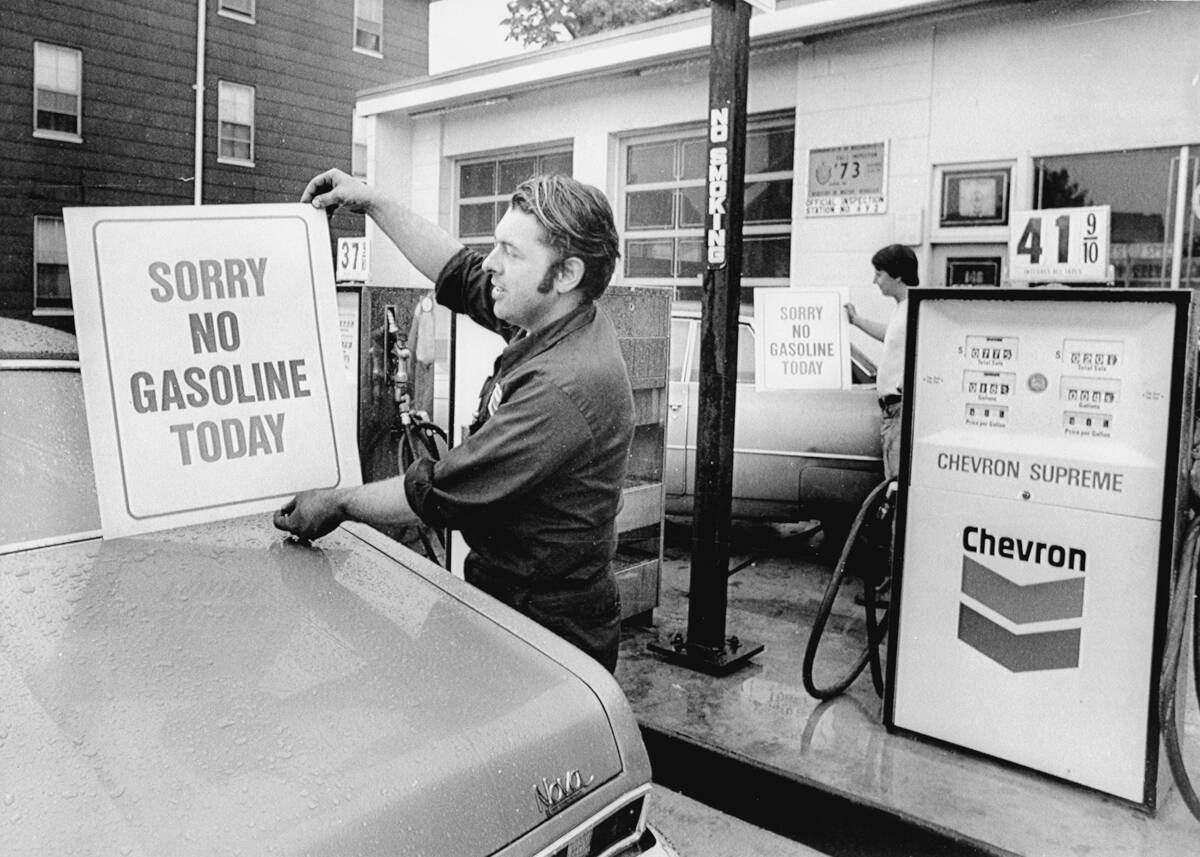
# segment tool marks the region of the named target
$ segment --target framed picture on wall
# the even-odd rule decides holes
[[[947,170],[942,173],[942,189],[939,225],[945,227],[1006,225],[1008,221],[1008,203],[1010,179],[1010,167],[969,170]]]

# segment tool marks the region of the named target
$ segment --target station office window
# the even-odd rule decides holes
[[[1189,194],[1200,179],[1200,145],[1044,157],[1036,160],[1035,208],[1060,208],[1099,205],[1111,205],[1110,256],[1116,287],[1170,287],[1172,274],[1178,179],[1181,161]],[[1181,286],[1200,290],[1200,224],[1189,199],[1184,207],[1185,217],[1181,255]]]
[[[222,14],[241,20],[253,23],[255,19],[255,0],[219,0],[218,11]]]
[[[82,54],[78,50],[37,42],[34,46],[34,136],[76,142],[81,141]]]
[[[254,108],[254,87],[219,81],[219,158],[219,162],[253,166]]]
[[[568,150],[553,150],[535,154],[516,154],[460,161],[458,165],[455,225],[458,238],[467,246],[485,253],[490,252],[496,225],[506,212],[512,194],[520,183],[536,175],[557,173],[571,176],[573,168],[573,153]]]
[[[354,27],[354,50],[377,56],[382,56],[382,32],[383,0],[355,0]]]
[[[621,195],[624,278],[649,284],[676,285],[680,299],[699,298],[700,281],[705,269],[704,236],[707,143],[701,126],[693,132],[628,139],[622,147],[623,166]],[[752,122],[747,129],[743,243],[743,285],[786,285],[789,276],[793,175],[794,127],[790,120],[769,122]]]
[[[34,221],[34,311],[65,313],[71,309],[71,295],[64,222],[61,217],[35,216]]]

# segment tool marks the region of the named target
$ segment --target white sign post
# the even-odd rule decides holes
[[[1016,281],[1105,283],[1109,278],[1110,205],[1034,210],[1014,213],[1009,246],[1010,279]]]
[[[794,289],[757,289],[755,295],[756,339],[756,389],[763,390],[841,388],[847,386],[850,372],[845,313],[843,309],[844,296],[840,292]]]
[[[338,315],[326,220],[322,213],[300,204],[236,206],[67,208],[64,212],[81,367],[104,536],[121,536],[272,510],[299,490],[356,484],[361,480],[356,446],[354,405],[339,351]]]

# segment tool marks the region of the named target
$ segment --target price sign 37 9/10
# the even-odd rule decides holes
[[[1015,212],[1009,247],[1010,276],[1013,281],[1106,282],[1109,277],[1110,205]]]

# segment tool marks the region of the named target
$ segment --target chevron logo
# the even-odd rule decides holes
[[[961,593],[1018,626],[1051,621],[1079,620],[1079,625],[1047,631],[1014,631],[989,618],[964,602],[959,605],[958,639],[1013,673],[1078,668],[1083,610],[1084,578],[1079,576],[1031,584],[1018,584],[968,554],[993,555],[1082,572],[1086,570],[1086,551],[1003,536],[997,537],[978,527],[964,528]]]

